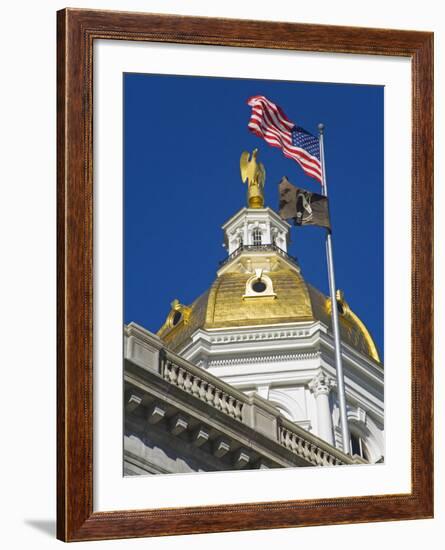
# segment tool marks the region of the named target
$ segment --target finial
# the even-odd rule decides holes
[[[324,132],[325,125],[323,123],[319,123],[318,125],[318,129],[320,134],[323,134]]]
[[[247,150],[243,152],[240,159],[240,164],[241,178],[244,184],[247,182],[248,187],[247,191],[248,203],[249,208],[264,208],[264,189],[266,173],[263,164],[257,161],[258,149],[254,149],[251,155]]]

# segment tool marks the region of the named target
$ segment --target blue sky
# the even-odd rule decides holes
[[[219,261],[225,258],[221,225],[246,204],[246,189],[239,176],[239,159],[242,151],[259,147],[259,158],[266,168],[265,204],[276,210],[278,206],[278,182],[284,174],[295,185],[317,192],[321,190],[317,181],[307,176],[296,163],[247,130],[250,110],[245,100],[252,95],[264,95],[282,107],[290,120],[315,134],[319,121],[325,124],[325,154],[330,203],[337,288],[344,290],[346,300],[369,328],[379,349],[383,353],[383,131],[384,88],[377,86],[135,74],[124,74],[124,322],[134,321],[155,332],[164,322],[174,297],[187,305],[209,287],[214,280]],[[306,280],[328,295],[324,229],[315,227],[292,228],[291,254],[297,256]]]

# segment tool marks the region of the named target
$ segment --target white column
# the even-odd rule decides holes
[[[265,244],[272,244],[272,236],[270,220],[269,218],[266,222],[265,236],[264,243]]]
[[[250,239],[249,236],[249,229],[247,221],[245,221],[244,226],[244,245],[248,245],[252,244]]]
[[[329,399],[329,393],[334,384],[333,380],[320,370],[309,384],[309,389],[314,395],[316,401],[317,413],[318,436],[328,442],[329,444],[334,445],[332,416],[331,413]]]

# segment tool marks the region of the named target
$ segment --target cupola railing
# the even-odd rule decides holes
[[[256,245],[241,245],[233,252],[226,258],[220,261],[219,264],[220,267],[230,262],[244,252],[251,252],[255,253],[260,252],[275,252],[287,260],[291,263],[298,267],[298,261],[297,257],[289,255],[289,254],[275,244],[258,244]]]

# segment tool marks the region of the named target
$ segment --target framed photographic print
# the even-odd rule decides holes
[[[432,33],[67,9],[58,13],[58,537],[65,541],[103,539],[433,517],[432,376],[432,146]]]

